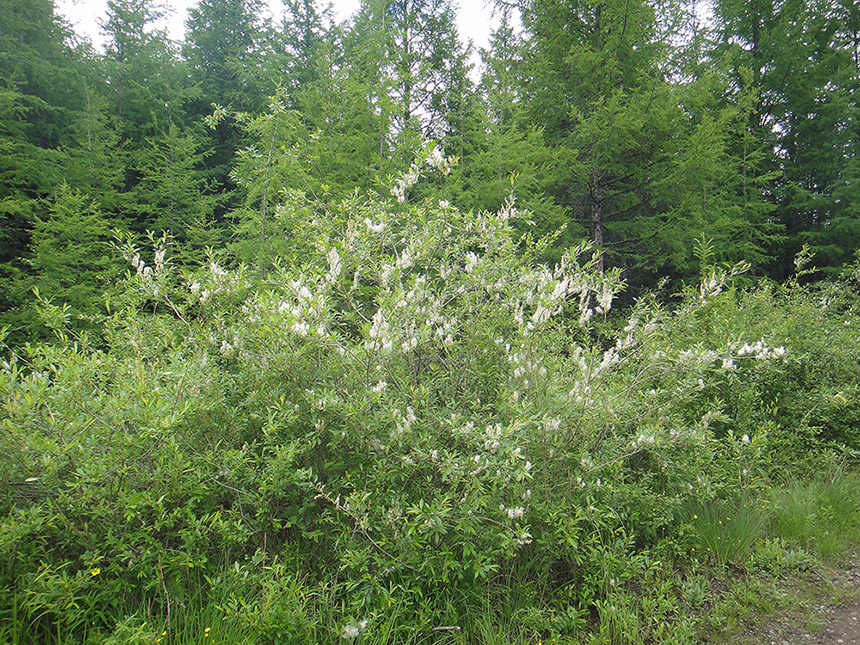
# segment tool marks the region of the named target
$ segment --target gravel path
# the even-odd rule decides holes
[[[852,564],[839,570],[830,570],[831,578],[829,582],[841,598],[837,603],[821,600],[813,602],[809,612],[800,619],[793,615],[778,616],[768,623],[759,625],[747,632],[741,640],[745,642],[755,642],[772,645],[832,645],[837,644],[860,645],[860,560],[855,560]]]

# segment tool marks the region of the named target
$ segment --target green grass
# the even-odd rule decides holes
[[[688,519],[694,529],[695,554],[699,557],[705,557],[720,567],[730,564],[738,564],[748,557],[754,544],[761,536],[766,520],[764,510],[752,498],[735,501],[724,501],[716,500],[690,507],[687,512]]]
[[[768,534],[782,539],[785,543],[813,551],[825,557],[836,555],[850,545],[860,541],[860,474],[847,472],[838,468],[818,480],[806,481],[795,478],[787,479],[782,486],[771,490],[767,501],[769,508]]]

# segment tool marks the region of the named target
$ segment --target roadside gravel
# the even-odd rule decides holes
[[[821,572],[822,586],[820,597],[814,597],[803,603],[803,610],[773,615],[748,626],[731,641],[739,644],[786,645],[860,645],[860,559],[856,558],[839,569],[827,569]]]

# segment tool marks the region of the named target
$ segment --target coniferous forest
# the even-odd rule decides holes
[[[807,574],[860,544],[860,257],[860,5],[850,0],[492,0],[499,25],[478,53],[458,35],[454,0],[362,0],[357,14],[343,23],[319,0],[285,0],[282,19],[263,19],[263,0],[201,0],[190,10],[182,43],[158,29],[164,8],[155,0],[109,0],[100,52],[59,19],[52,0],[0,0],[0,640],[12,643],[697,643],[729,638],[778,581]]]

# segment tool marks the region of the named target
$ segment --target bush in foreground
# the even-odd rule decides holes
[[[811,447],[856,445],[849,409],[832,401],[834,383],[819,383],[807,340],[792,348],[796,328],[769,326],[779,317],[803,325],[829,324],[854,304],[839,299],[839,313],[809,307],[813,295],[796,286],[773,297],[725,290],[743,267],[707,269],[702,285],[670,310],[646,299],[619,317],[610,311],[622,283],[617,273],[598,273],[596,253],[584,246],[573,249],[553,269],[536,264],[543,242],[514,244],[511,223],[519,215],[512,202],[498,213],[461,213],[442,202],[409,203],[405,194],[415,177],[403,176],[389,200],[360,195],[326,208],[294,195],[278,210],[284,257],[272,267],[226,269],[215,257],[191,275],[171,267],[167,241],[156,242],[149,255],[128,241],[117,244],[133,269],[109,304],[111,315],[99,342],[63,329],[63,311],[52,309],[58,342],[8,349],[0,376],[3,499],[0,532],[0,608],[12,642],[83,640],[123,642],[222,640],[270,642],[485,642],[545,638],[627,642],[691,638],[695,627],[677,611],[684,583],[671,573],[694,558],[690,549],[714,539],[690,524],[689,508],[723,510],[767,486],[771,458],[801,459]],[[764,524],[753,518],[740,548],[713,554],[716,565],[735,562]],[[816,422],[798,407],[802,398],[822,397]],[[855,366],[847,362],[840,377],[853,388]],[[796,427],[810,428],[800,441],[785,441]],[[765,311],[770,321],[749,322],[750,312]],[[445,165],[429,150],[427,164]]]

